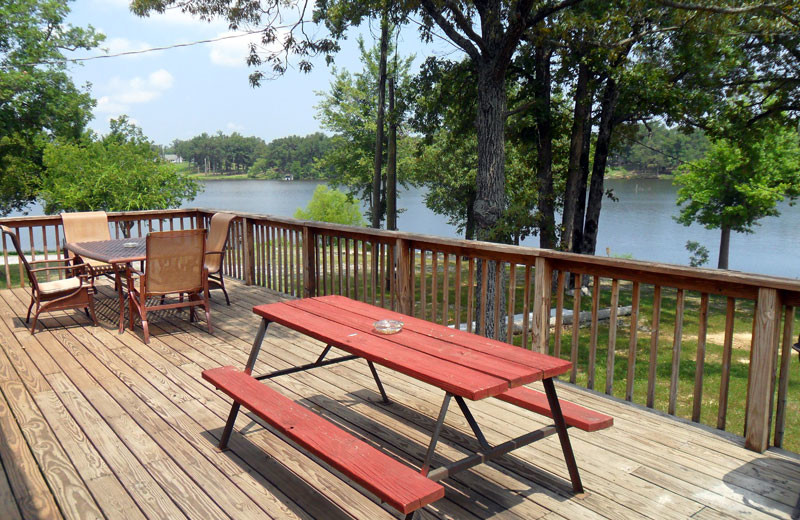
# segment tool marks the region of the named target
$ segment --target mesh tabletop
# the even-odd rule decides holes
[[[137,238],[121,239],[97,241],[73,243],[66,243],[67,249],[80,256],[86,258],[116,264],[146,260],[146,240],[143,236]]]

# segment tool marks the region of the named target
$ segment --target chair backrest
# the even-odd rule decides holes
[[[72,243],[94,241],[107,240],[111,240],[107,214],[103,211],[87,212],[61,213],[65,242]]]
[[[225,251],[230,223],[238,216],[231,213],[216,213],[212,216],[209,228],[206,247],[207,251]],[[207,256],[205,264],[210,273],[217,273],[221,268],[224,254],[212,254]]]
[[[152,232],[147,235],[146,241],[145,286],[142,291],[147,295],[156,295],[179,292],[198,292],[203,286],[206,229],[193,229],[174,231]]]
[[[38,291],[38,283],[34,273],[31,272],[31,267],[19,243],[18,238],[12,229],[6,226],[0,225],[0,229],[3,237],[7,236],[10,237],[12,244],[18,256],[19,261],[24,265],[28,278],[33,288]]]

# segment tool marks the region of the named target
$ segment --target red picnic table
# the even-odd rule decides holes
[[[567,430],[570,425],[592,432],[613,425],[612,417],[558,399],[553,378],[571,369],[570,362],[455,329],[397,313],[340,296],[325,296],[257,306],[252,309],[262,320],[244,371],[229,366],[203,371],[203,377],[234,400],[219,445],[225,450],[241,404],[293,441],[319,457],[410,518],[416,510],[444,496],[444,489],[438,481],[553,434],[558,434],[574,492],[581,493],[583,489]],[[424,460],[419,472],[376,449],[263,384],[261,380],[351,360],[358,358],[366,359],[384,402],[390,402],[374,365],[386,367],[442,389],[445,394]],[[316,362],[257,376],[251,375],[268,326],[273,321],[327,344]],[[552,424],[495,446],[489,445],[467,403],[491,397],[497,398],[554,419]],[[431,470],[431,463],[451,399],[456,401],[481,447],[478,451],[459,460]],[[374,323],[383,319],[395,319],[405,324],[397,334],[386,335],[375,330]],[[543,381],[544,393],[522,386],[537,381]],[[325,359],[332,348],[343,350],[347,355],[331,359]]]

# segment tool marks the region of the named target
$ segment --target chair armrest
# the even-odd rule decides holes
[[[220,250],[218,251],[206,251],[205,254],[208,255],[216,254],[219,255],[224,255],[225,251],[224,250]]]
[[[31,274],[32,273],[55,270],[65,271],[66,270],[82,270],[79,264],[78,266],[56,266],[44,267],[30,270]]]
[[[35,265],[43,263],[61,263],[70,262],[73,260],[68,258],[64,258],[62,259],[44,259],[29,261],[29,265]]]

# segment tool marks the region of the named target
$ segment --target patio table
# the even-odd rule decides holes
[[[113,265],[117,282],[116,287],[118,292],[120,311],[120,333],[124,332],[124,308],[125,298],[122,281],[120,275],[124,270],[125,265],[134,262],[146,260],[146,237],[141,237],[132,238],[70,243],[66,243],[65,248],[82,258],[101,261]]]
[[[591,432],[610,426],[613,420],[608,416],[565,402],[564,414],[552,379],[572,368],[570,362],[455,329],[397,313],[340,296],[324,296],[257,306],[252,309],[262,320],[243,373],[231,367],[205,370],[203,377],[235,399],[220,440],[220,448],[226,448],[241,403],[301,445],[328,461],[324,439],[303,437],[304,422],[308,422],[307,430],[321,428],[318,418],[299,411],[295,403],[281,404],[282,396],[257,381],[360,358],[366,360],[384,402],[390,402],[374,365],[381,365],[444,390],[444,397],[420,472],[430,480],[437,481],[491,460],[550,435],[558,434],[574,492],[581,493],[583,489],[566,427],[574,425]],[[491,447],[466,402],[480,400],[495,397],[552,418],[554,424]],[[319,358],[313,363],[255,376],[251,375],[268,327],[272,321],[327,344]],[[455,400],[473,432],[480,449],[464,458],[433,469],[431,463],[451,399]],[[375,330],[374,323],[383,319],[401,320],[404,324],[400,332],[388,335]],[[542,380],[546,395],[521,386]],[[338,461],[337,469],[349,475],[348,471],[358,472],[345,462]],[[333,347],[348,354],[331,359],[326,357]],[[285,409],[291,408],[292,419],[287,421]]]

